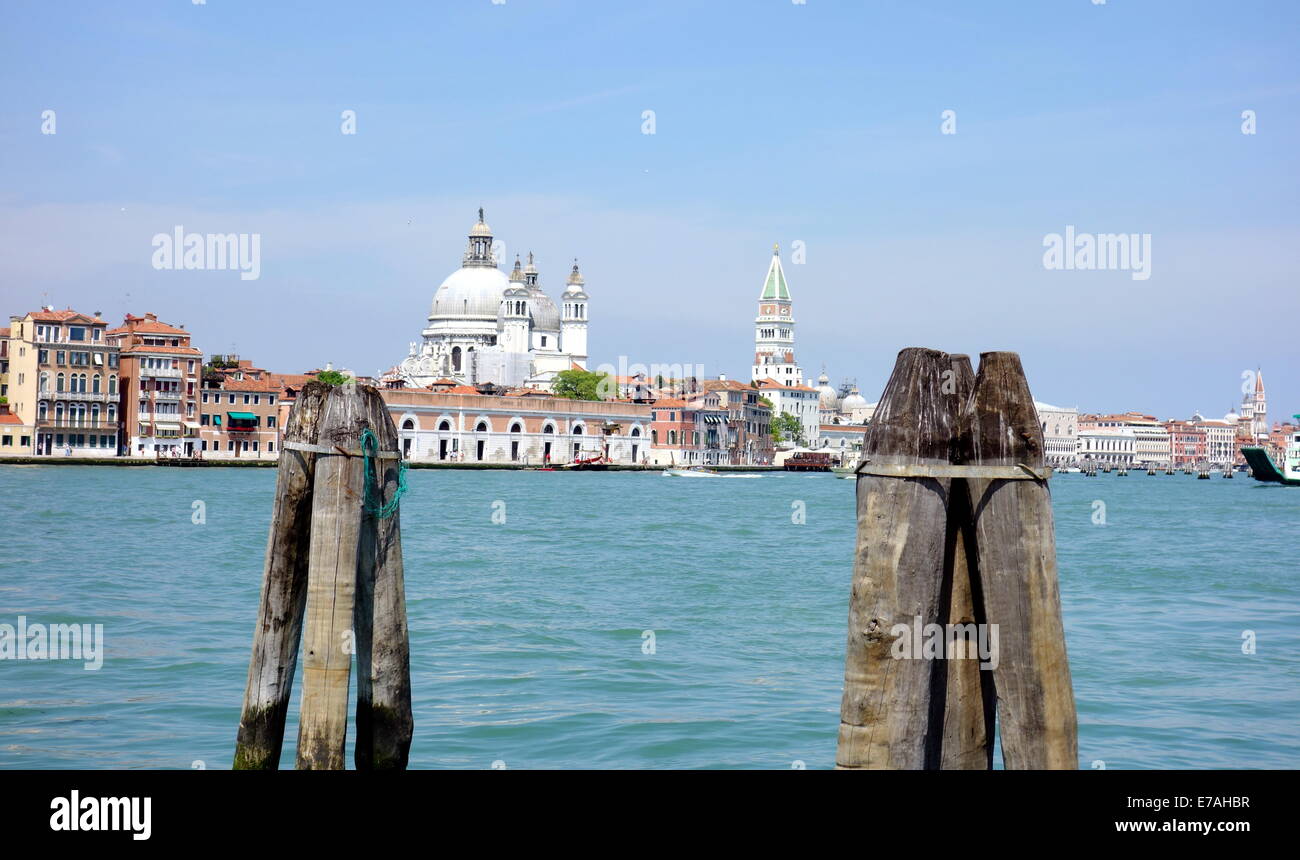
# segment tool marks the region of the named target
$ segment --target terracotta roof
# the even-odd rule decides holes
[[[258,392],[274,392],[280,389],[280,384],[272,379],[261,380],[249,379],[238,380],[234,379],[224,379],[219,390]]]
[[[678,398],[667,398],[655,401],[652,405],[653,408],[660,408],[664,407],[671,408],[684,408],[688,405],[685,400]]]
[[[706,379],[701,381],[701,386],[705,391],[722,390],[745,390],[751,387],[735,380],[724,380]]]
[[[202,354],[200,350],[190,347],[152,346],[141,344],[134,344],[121,348],[121,355],[129,355],[137,353],[157,353],[200,356]]]
[[[473,386],[463,385],[457,385],[440,392],[447,394],[469,394],[478,395],[483,393]]]
[[[105,323],[102,318],[94,317],[77,312],[70,309],[59,311],[49,311],[41,310],[30,312],[27,316],[31,317],[33,320],[45,322],[63,322],[75,318],[80,317],[92,322],[101,323]]]
[[[7,327],[5,328],[0,328],[0,337],[10,337],[11,329]]]
[[[5,413],[7,414],[0,414],[0,424],[15,425],[24,425],[24,423],[20,417],[14,414]]]

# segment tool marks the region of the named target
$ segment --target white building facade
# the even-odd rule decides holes
[[[1075,462],[1079,457],[1078,416],[1077,407],[1071,408],[1060,407],[1034,400],[1034,404],[1043,433],[1046,465],[1055,467],[1069,465]]]

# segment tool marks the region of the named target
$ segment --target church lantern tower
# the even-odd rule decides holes
[[[795,322],[792,311],[792,300],[779,255],[779,246],[774,244],[773,253],[758,302],[758,315],[755,320],[755,358],[750,381],[770,378],[783,385],[803,385],[802,372],[794,358]]]
[[[567,280],[567,285],[562,297],[563,311],[561,325],[561,340],[563,350],[572,356],[574,362],[585,367],[588,356],[587,341],[587,313],[588,295],[585,291],[585,282],[575,258],[572,270]]]

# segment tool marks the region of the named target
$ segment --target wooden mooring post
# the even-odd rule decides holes
[[[299,769],[342,769],[345,765],[348,692],[352,658],[358,662],[355,762],[358,769],[405,769],[413,730],[409,668],[409,652],[397,500],[405,489],[396,432],[380,394],[369,386],[330,386],[312,381],[303,388],[287,422],[250,669],[234,762],[235,769],[273,769],[278,767],[300,636],[303,643],[303,677],[297,756]]]
[[[1012,353],[983,353],[978,375],[972,374],[968,357],[910,347],[902,350],[866,435],[857,484],[858,535],[851,593],[837,766],[846,769],[990,769],[997,714],[1005,765],[1010,768],[1077,768],[1077,727],[1061,620],[1052,520],[1040,428],[1018,357]]]

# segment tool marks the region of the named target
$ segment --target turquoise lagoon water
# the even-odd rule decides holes
[[[853,483],[826,475],[769,474],[758,480],[690,481],[643,473],[413,471],[402,511],[416,729],[410,764],[422,768],[693,768],[827,768],[834,763],[854,529]],[[0,768],[229,768],[246,674],[275,478],[274,470],[0,466],[0,621],[102,623],[107,656],[98,672],[74,662],[0,661]],[[1079,715],[1081,767],[1123,768],[1300,767],[1300,489],[1135,472],[1127,477],[1059,475],[1052,479],[1065,621]],[[291,767],[298,705],[295,691],[283,763]],[[195,500],[206,503],[206,524],[190,521]],[[1254,631],[1257,652],[1242,654],[1243,631]],[[1094,524],[1095,501],[1105,503],[1106,526]],[[795,502],[806,507],[806,523],[791,522]],[[643,653],[644,631],[654,631],[654,654]]]

